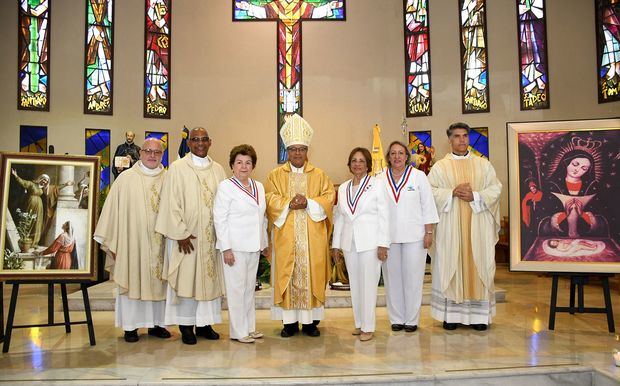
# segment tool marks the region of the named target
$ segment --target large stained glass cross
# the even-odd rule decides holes
[[[296,113],[302,116],[302,95],[301,34],[302,20],[345,20],[345,8],[344,1],[306,0],[259,0],[239,1],[233,0],[233,21],[277,21],[278,30],[277,39],[278,73],[278,132],[284,123],[286,117]],[[278,133],[278,163],[286,162],[286,150]]]

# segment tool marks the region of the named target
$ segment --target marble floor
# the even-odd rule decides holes
[[[507,266],[498,266],[496,284],[506,289],[506,302],[497,305],[497,315],[491,328],[483,333],[463,326],[454,331],[446,331],[430,317],[430,307],[423,306],[420,327],[415,333],[391,332],[385,307],[377,308],[377,332],[374,340],[361,342],[351,335],[353,323],[351,309],[326,308],[326,319],[320,324],[321,338],[298,336],[286,339],[279,337],[280,323],[269,320],[269,310],[257,310],[257,328],[266,334],[254,344],[242,344],[228,339],[227,313],[223,324],[214,327],[223,337],[217,342],[202,340],[195,346],[183,345],[176,327],[170,340],[162,340],[142,334],[138,343],[124,343],[121,330],[114,328],[114,313],[110,311],[93,312],[97,342],[96,346],[89,346],[86,326],[73,326],[73,333],[65,334],[63,327],[23,329],[14,330],[10,353],[0,355],[0,383],[73,384],[319,384],[380,384],[395,382],[414,384],[469,384],[464,379],[478,379],[474,384],[514,384],[500,380],[502,376],[511,377],[518,385],[528,381],[526,375],[539,375],[550,381],[530,384],[620,384],[620,369],[613,364],[611,351],[620,347],[620,334],[608,333],[604,314],[567,315],[558,313],[555,332],[547,330],[551,278],[536,274],[508,272]],[[15,324],[42,323],[47,317],[46,285],[21,285]],[[586,306],[603,306],[602,290],[597,284],[586,287]],[[569,282],[563,278],[560,282],[559,305],[567,305]],[[615,287],[612,294],[615,318],[619,320],[620,298]],[[5,311],[10,294],[10,285],[4,285]],[[83,312],[71,312],[72,320],[83,320]],[[62,320],[62,312],[55,312],[56,321]]]

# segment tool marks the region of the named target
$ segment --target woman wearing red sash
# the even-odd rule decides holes
[[[219,185],[215,199],[213,213],[217,239],[217,249],[223,252],[225,283],[230,323],[230,338],[243,343],[251,343],[264,335],[256,330],[255,321],[255,305],[254,294],[260,251],[268,256],[267,228],[265,192],[262,184],[250,178],[257,161],[256,151],[250,145],[240,145],[233,148],[230,153],[229,163],[234,175],[229,179],[223,180]]]
[[[332,244],[332,256],[337,263],[339,259],[339,249],[343,250],[350,283],[352,305],[354,314],[355,328],[353,335],[359,335],[360,341],[367,341],[373,338],[375,327],[375,314],[377,290],[381,269],[381,262],[386,259],[390,241],[389,234],[389,211],[382,180],[367,174],[372,170],[372,159],[368,149],[357,147],[351,152],[348,161],[348,166],[354,177],[340,185],[338,193],[339,200],[334,213],[334,228]]]
[[[383,264],[383,275],[387,298],[388,314],[393,331],[415,332],[419,323],[427,250],[432,244],[433,227],[439,220],[431,188],[425,173],[411,166],[410,161],[411,154],[403,143],[396,141],[390,144],[386,157],[388,165],[387,171],[380,176],[384,183],[389,210],[391,243],[388,258]]]
[[[60,234],[49,247],[37,254],[43,256],[55,253],[52,263],[51,268],[64,270],[73,269],[78,269],[77,263],[76,244],[72,229],[69,221],[66,221],[62,226],[63,233]]]

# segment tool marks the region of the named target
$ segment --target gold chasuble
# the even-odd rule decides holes
[[[439,280],[439,289],[447,299],[460,303],[466,300],[489,300],[494,290],[495,260],[495,245],[498,240],[498,234],[500,227],[500,196],[502,187],[490,162],[483,158],[469,154],[465,157],[456,157],[450,153],[434,165],[428,177],[440,218],[435,234],[435,239],[429,253],[434,259],[438,259],[439,272],[433,271],[434,280]],[[461,183],[470,183],[473,192],[477,192],[481,202],[473,202],[479,209],[474,211],[470,203],[452,196],[454,188]]]
[[[166,299],[166,283],[162,278],[164,244],[162,236],[155,232],[155,221],[159,209],[161,189],[166,173],[162,166],[151,174],[144,173],[140,161],[116,179],[109,192],[94,234],[95,240],[100,243],[107,256],[106,268],[111,274],[110,278],[118,285],[120,294],[136,300],[159,301]]]
[[[329,252],[329,236],[332,224],[332,209],[335,196],[333,184],[323,171],[306,162],[303,173],[293,173],[289,162],[273,170],[269,175],[265,187],[269,228],[273,233],[273,248],[275,259],[272,281],[274,288],[274,304],[285,310],[309,310],[323,306],[325,299],[325,289],[330,275]],[[324,221],[314,222],[305,210],[290,210],[283,225],[279,227],[273,226],[296,194],[301,194],[314,201],[322,207],[327,217]]]
[[[195,166],[192,161],[190,152],[185,157],[174,162],[170,166],[161,195],[161,205],[155,230],[174,242],[168,244],[171,249],[167,253],[164,265],[164,277],[178,296],[203,301],[213,300],[225,294],[222,262],[216,251],[215,245],[216,239],[212,211],[218,184],[227,177],[222,166],[209,158],[210,162],[206,167]],[[195,249],[188,254],[180,252],[177,241],[188,238],[191,234],[196,238],[191,240]]]

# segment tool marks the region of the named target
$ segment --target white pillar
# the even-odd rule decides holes
[[[75,197],[74,192],[74,185],[69,185],[71,186],[66,186],[59,190],[58,203],[58,208],[77,208],[78,203]],[[73,182],[75,181],[74,173],[75,175],[75,170],[74,166],[60,166],[57,184],[63,184],[70,181]]]

